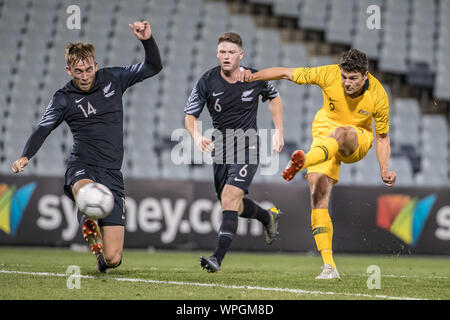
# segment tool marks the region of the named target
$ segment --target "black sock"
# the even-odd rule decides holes
[[[256,219],[262,223],[264,225],[265,225],[269,224],[270,220],[270,216],[267,210],[266,210],[261,207],[255,202],[252,200],[247,198],[243,198],[243,202],[244,206],[242,214],[240,216],[244,218],[252,219]]]
[[[99,271],[104,272],[109,268],[116,268],[121,265],[122,259],[122,258],[116,266],[109,266],[106,262],[104,258],[103,253],[101,253],[98,258],[98,267]]]
[[[98,270],[101,272],[105,272],[109,267],[106,263],[104,257],[102,253],[98,256]]]
[[[219,232],[218,243],[214,253],[213,254],[217,259],[220,265],[231,244],[233,239],[233,237],[237,230],[238,222],[238,215],[236,211],[223,211],[223,217]]]

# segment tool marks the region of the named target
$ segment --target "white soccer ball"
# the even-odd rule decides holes
[[[76,203],[80,211],[85,214],[88,218],[97,219],[102,219],[109,215],[112,210],[114,206],[114,198],[112,193],[109,188],[102,184],[98,183],[89,183],[80,188],[77,195],[76,199]]]

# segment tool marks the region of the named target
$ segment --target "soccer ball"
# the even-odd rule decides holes
[[[100,219],[104,218],[109,215],[112,210],[114,206],[114,198],[112,192],[105,185],[98,183],[89,183],[80,188],[77,195],[76,199],[76,203],[80,211],[85,214],[89,218],[96,219]]]

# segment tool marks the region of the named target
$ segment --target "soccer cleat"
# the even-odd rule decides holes
[[[327,264],[322,267],[322,272],[314,279],[320,279],[324,280],[335,279],[341,280],[340,276],[336,268],[334,268],[329,264]]]
[[[221,269],[216,257],[214,256],[207,258],[203,256],[201,256],[200,259],[200,264],[202,268],[207,270],[208,273],[212,273],[219,272]]]
[[[278,221],[280,218],[281,211],[277,208],[276,207],[272,207],[272,208],[268,210],[270,217],[270,221],[268,225],[264,227],[264,232],[266,239],[266,244],[271,245],[275,240],[279,240],[278,223]]]
[[[294,177],[302,168],[304,164],[305,156],[304,152],[301,150],[296,150],[296,151],[292,153],[291,158],[286,168],[282,173],[282,177],[287,181],[291,181]]]
[[[94,255],[98,256],[102,253],[103,247],[100,239],[100,232],[99,228],[97,224],[94,220],[90,219],[87,219],[83,221],[82,226],[82,230],[83,236],[88,243],[88,245],[90,249]]]

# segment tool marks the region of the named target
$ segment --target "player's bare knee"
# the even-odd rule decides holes
[[[350,154],[355,148],[355,142],[357,147],[357,134],[354,128],[349,126],[344,126],[346,127],[339,127],[334,130],[329,136],[329,137],[334,138],[338,142],[339,150],[340,153],[346,155]]]
[[[339,127],[335,129],[328,137],[335,138],[338,143],[340,147],[343,143],[345,139],[346,129],[346,127]]]
[[[328,207],[328,203],[329,195],[331,190],[329,186],[332,183],[327,176],[320,174],[311,174],[308,180],[310,188],[310,193],[312,209],[319,208],[324,208]]]
[[[327,196],[327,192],[318,188],[317,189],[313,189],[311,192],[311,204],[313,209],[323,207],[328,205]]]
[[[240,202],[238,198],[231,195],[222,195],[221,202],[222,210],[233,210],[237,211],[239,210]]]

